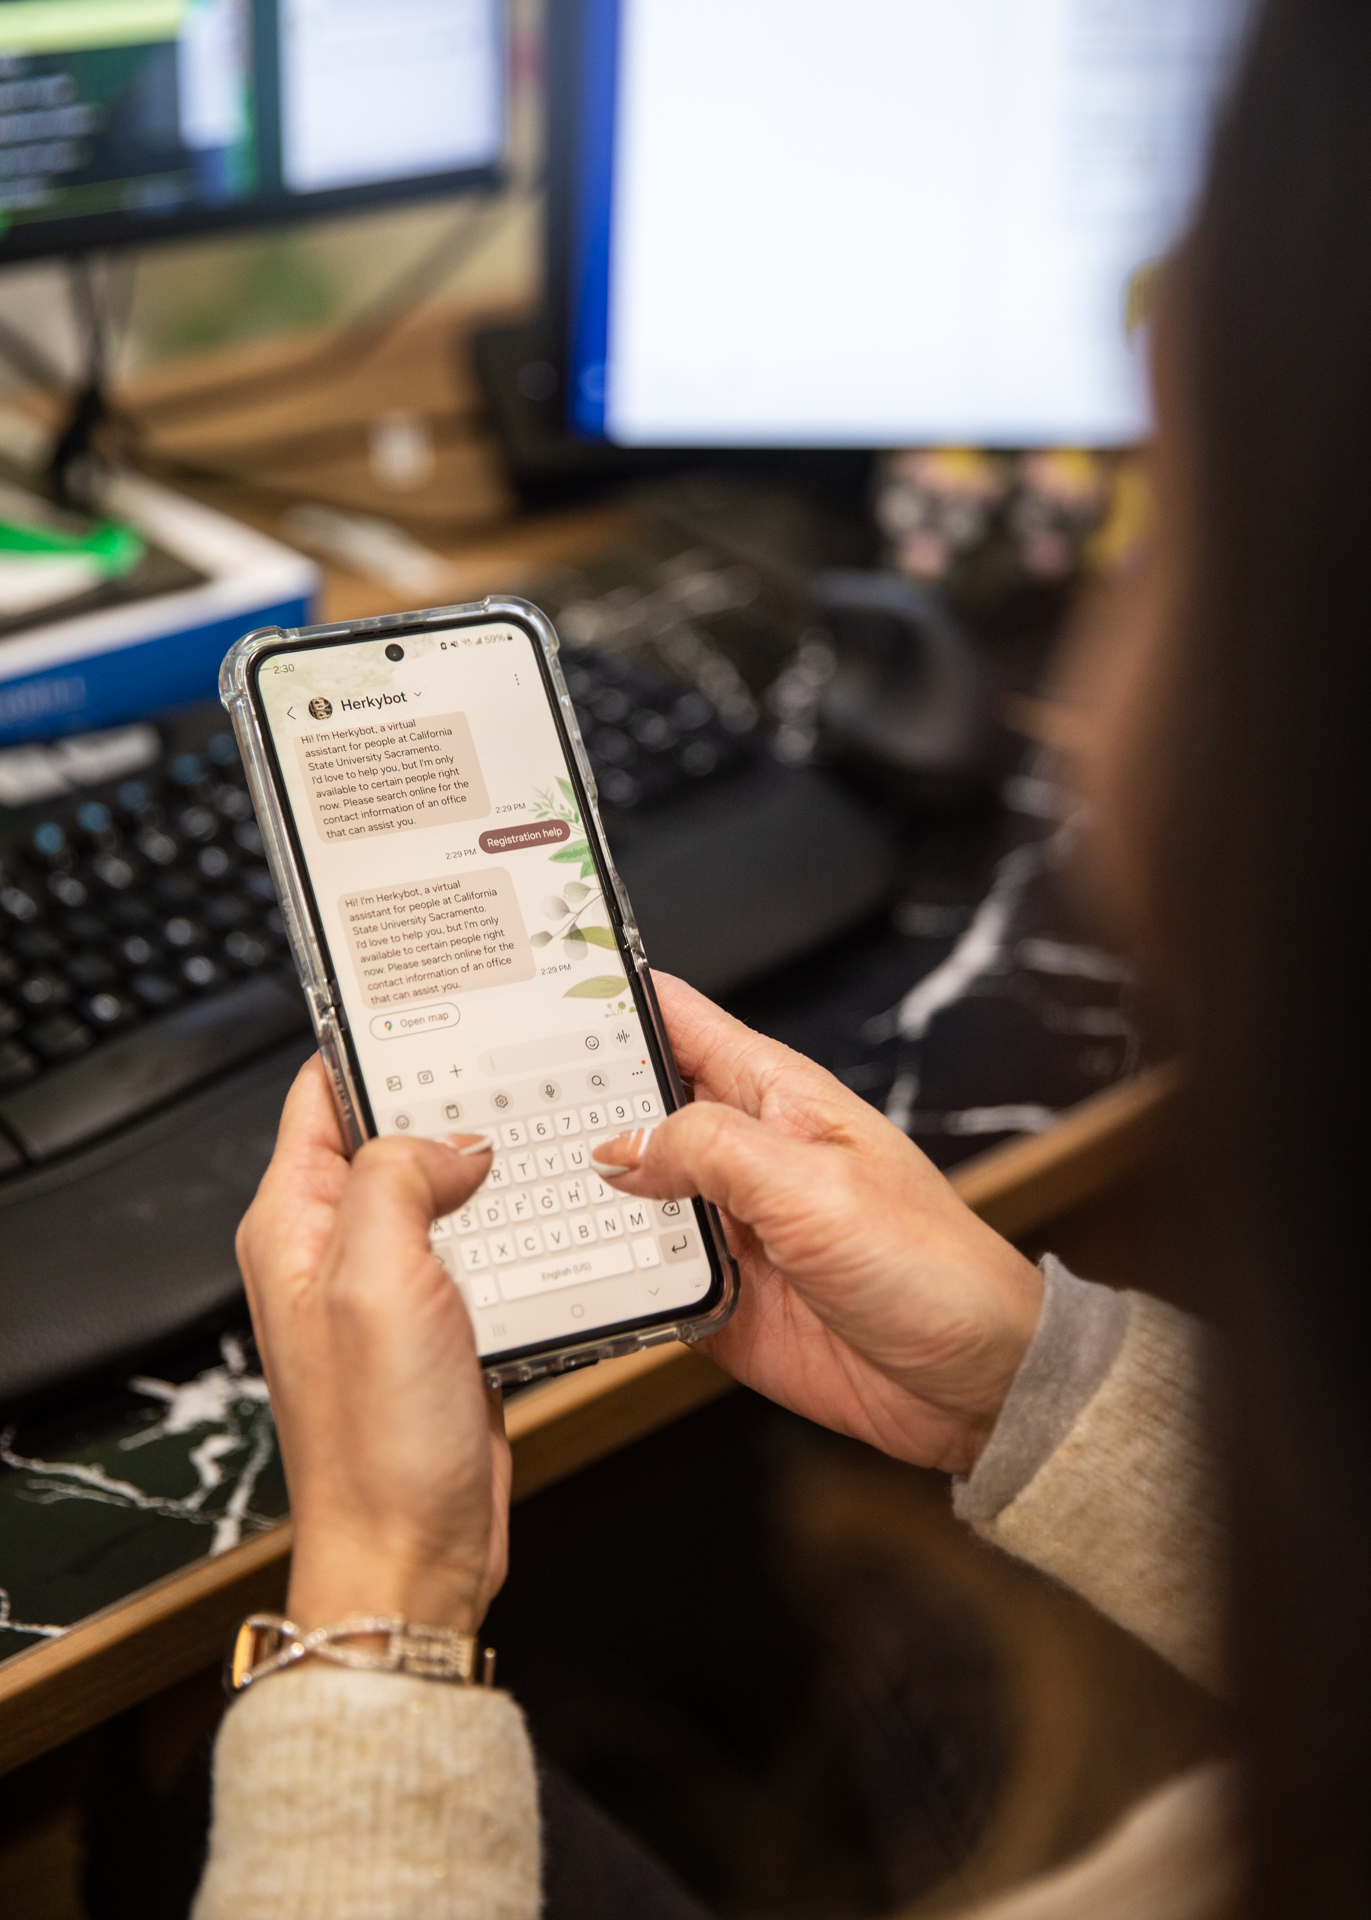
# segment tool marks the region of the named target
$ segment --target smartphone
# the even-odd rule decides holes
[[[281,908],[350,1152],[374,1136],[489,1131],[496,1149],[488,1178],[466,1206],[433,1227],[433,1246],[467,1301],[483,1365],[493,1384],[521,1382],[645,1346],[715,1332],[732,1310],[738,1282],[716,1212],[703,1202],[630,1200],[600,1180],[589,1163],[597,1141],[657,1120],[684,1100],[637,928],[598,819],[596,789],[559,665],[556,630],[535,605],[512,598],[327,626],[253,631],[229,651],[219,687],[235,728]]]

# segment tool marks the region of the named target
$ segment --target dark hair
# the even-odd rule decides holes
[[[1184,981],[1200,1126],[1195,1136],[1211,1238],[1205,1263],[1209,1308],[1228,1334],[1227,1407],[1235,1547],[1231,1652],[1244,1744],[1247,1916],[1361,1920],[1371,1911],[1371,1279],[1365,1197],[1371,1188],[1371,1024],[1364,797],[1371,750],[1371,5],[1366,0],[1269,0],[1218,129],[1207,187],[1176,277],[1177,390],[1191,533],[1174,721],[1166,746],[1165,878],[1153,886],[1176,976]]]

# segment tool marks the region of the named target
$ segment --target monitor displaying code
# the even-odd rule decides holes
[[[449,180],[498,162],[504,138],[503,21],[499,0],[335,0],[0,0],[0,259],[85,243],[109,244],[137,228],[284,215],[302,202],[432,179]]]

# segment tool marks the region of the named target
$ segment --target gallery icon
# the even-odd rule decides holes
[[[333,709],[331,701],[324,697],[320,696],[310,700],[308,704],[308,711],[315,720],[325,720],[331,716]]]
[[[386,1085],[389,1091],[393,1092],[401,1090],[402,1082],[401,1077],[397,1075],[391,1075],[387,1077]]]

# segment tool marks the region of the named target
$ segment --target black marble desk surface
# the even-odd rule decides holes
[[[1059,873],[1071,830],[1047,755],[1032,755],[1004,788],[1002,807],[931,831],[912,843],[900,902],[891,915],[730,1001],[738,1017],[818,1060],[898,1123],[944,1168],[1016,1135],[1043,1130],[1065,1108],[1136,1071],[1140,1052],[1127,968],[1074,928]],[[120,1387],[19,1422],[0,1434],[0,1657],[11,1657],[202,1556],[219,1553],[285,1516],[285,1487],[264,1383],[246,1331],[194,1346]]]

